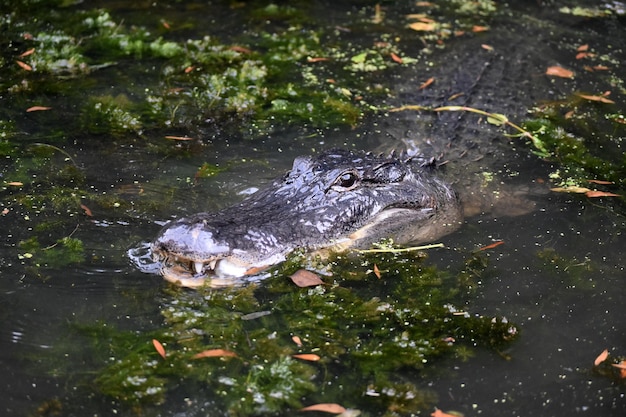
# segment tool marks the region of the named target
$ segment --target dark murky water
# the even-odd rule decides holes
[[[626,246],[624,204],[548,192],[548,175],[558,167],[532,156],[527,147],[486,126],[474,127],[481,139],[469,140],[466,125],[477,119],[466,114],[452,126],[434,123],[432,117],[397,113],[371,115],[356,126],[328,129],[274,126],[272,133],[250,140],[247,135],[215,134],[184,155],[164,156],[137,142],[114,141],[107,145],[101,135],[77,134],[60,145],[87,174],[88,187],[138,208],[94,208],[93,217],[77,217],[74,237],[84,242],[85,261],[61,267],[32,268],[13,236],[25,236],[31,220],[14,207],[1,218],[4,244],[0,249],[0,363],[4,372],[0,389],[2,415],[132,415],[132,411],[97,393],[89,383],[107,358],[90,357],[89,338],[71,325],[101,323],[143,333],[159,327],[162,321],[159,310],[166,303],[165,284],[158,275],[140,272],[127,256],[127,251],[151,239],[166,220],[190,213],[224,207],[288,169],[295,156],[339,145],[374,151],[411,145],[451,160],[444,174],[461,187],[469,187],[464,179],[485,171],[498,173],[514,186],[530,189],[537,208],[524,216],[510,217],[485,214],[468,219],[462,229],[442,240],[447,248],[431,252],[429,261],[443,268],[457,269],[466,254],[499,239],[506,243],[487,252],[489,268],[478,295],[467,304],[467,311],[477,314],[504,316],[520,325],[521,337],[502,355],[482,349],[470,360],[443,359],[426,378],[409,372],[405,377],[438,393],[438,408],[459,411],[468,416],[560,416],[583,415],[622,416],[626,414],[625,384],[593,373],[593,360],[605,347],[615,355],[626,355],[624,302],[626,293],[623,250]],[[558,99],[569,86],[545,79],[541,69],[560,61],[558,56],[544,56],[551,51],[565,55],[563,43],[582,44],[591,41],[601,51],[603,38],[623,38],[610,52],[623,60],[625,35],[623,15],[603,31],[603,22],[561,15],[549,9],[557,6],[530,3],[510,12],[523,14],[528,21],[545,19],[538,43],[522,55],[512,50],[530,39],[517,33],[525,26],[499,27],[497,19],[483,38],[450,40],[446,51],[435,51],[432,58],[457,66],[469,49],[485,43],[501,49],[503,58],[491,67],[513,57],[499,74],[515,85],[521,71],[532,71],[527,83],[504,94],[490,93],[467,104],[513,115],[537,101]],[[196,36],[204,21],[212,33],[234,34],[242,17],[229,7],[173,4],[133,9],[104,2],[119,22],[156,27],[160,18],[175,22],[193,22],[195,26],[179,36]],[[420,65],[393,73],[394,91],[382,100],[396,106],[425,99],[415,87],[440,70]],[[220,415],[204,391],[176,392],[161,408],[150,410],[150,415]],[[157,77],[131,79],[120,77],[124,68],[110,68],[96,75],[103,91],[113,95],[135,90],[134,83],[150,85]],[[329,14],[341,27],[349,15],[374,6],[362,2],[355,6],[344,4],[314,8],[313,14]],[[224,171],[196,183],[195,171],[205,162],[227,166]],[[31,133],[55,125],[49,118],[43,128],[20,115],[22,127],[31,124]],[[142,203],[163,199],[170,201],[149,211]],[[623,92],[616,87],[612,97],[623,103]],[[623,127],[615,149],[622,153]],[[147,136],[164,136],[170,131],[147,132]],[[464,139],[455,145],[454,136]],[[503,51],[508,42],[512,51]]]

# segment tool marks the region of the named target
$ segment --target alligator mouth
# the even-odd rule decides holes
[[[193,260],[180,255],[178,256],[166,253],[154,251],[153,254],[155,260],[161,264],[160,272],[165,279],[170,282],[184,287],[195,288],[204,286],[217,287],[221,287],[237,285],[242,283],[244,277],[256,275],[268,267],[250,267],[246,265],[240,260],[231,257],[219,258],[215,258],[204,261]]]

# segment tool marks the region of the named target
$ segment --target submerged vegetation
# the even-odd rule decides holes
[[[471,256],[465,268],[456,275],[425,265],[422,253],[402,254],[387,253],[383,255],[362,254],[339,257],[332,263],[335,275],[322,277],[324,284],[298,287],[288,278],[300,266],[297,256],[278,269],[260,286],[225,289],[201,289],[197,292],[172,288],[161,309],[163,324],[159,330],[141,334],[112,331],[109,327],[84,328],[98,336],[93,339],[98,356],[111,358],[96,380],[102,392],[123,403],[149,408],[167,400],[169,391],[180,385],[194,384],[216,402],[214,406],[233,415],[256,415],[296,409],[314,403],[340,403],[346,408],[367,407],[369,413],[394,415],[417,411],[431,405],[435,398],[431,392],[400,377],[398,371],[430,372],[429,365],[445,354],[466,358],[474,346],[501,348],[519,335],[516,326],[505,319],[477,316],[459,307],[477,289],[477,283],[484,279],[485,259],[477,255]]]

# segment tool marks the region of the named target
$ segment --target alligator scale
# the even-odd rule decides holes
[[[332,150],[316,156],[297,157],[290,172],[238,204],[214,213],[200,213],[173,221],[163,228],[151,246],[154,258],[161,263],[161,271],[166,280],[194,288],[210,280],[227,280],[256,274],[266,268],[281,262],[295,249],[343,251],[349,248],[365,248],[384,238],[392,238],[399,244],[426,242],[435,239],[456,229],[461,219],[461,209],[454,191],[434,174],[432,165],[422,161],[341,150]]]

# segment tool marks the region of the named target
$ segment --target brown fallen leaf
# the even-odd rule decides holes
[[[237,357],[236,353],[228,350],[222,349],[209,349],[196,354],[191,358],[196,359],[212,357]]]
[[[571,71],[559,66],[549,66],[546,71],[546,75],[556,76],[564,78],[573,78],[575,73]]]
[[[583,52],[588,51],[589,47],[588,43],[583,45],[581,45],[577,48],[577,52]]]
[[[52,107],[40,106],[32,106],[27,109],[26,108],[26,112],[45,111],[52,109]]]
[[[9,182],[6,182],[5,185],[14,186],[21,186],[25,185],[21,182],[17,181],[13,181]]]
[[[29,65],[19,60],[16,60],[16,63],[23,69],[27,71],[32,71],[32,66]]]
[[[308,63],[313,63],[329,61],[330,59],[331,58],[321,57],[308,57],[307,60]]]
[[[493,51],[494,49],[493,47],[487,44],[481,44],[481,48],[486,50],[489,51]]]
[[[605,349],[601,354],[597,356],[597,357],[594,361],[594,365],[597,366],[606,360],[609,354],[608,349]]]
[[[485,26],[474,25],[472,28],[472,32],[476,33],[488,31],[489,29],[489,27]]]
[[[436,27],[436,23],[415,22],[410,24],[409,23],[409,28],[416,31],[434,31]]]
[[[317,274],[303,269],[300,269],[290,276],[291,280],[299,287],[307,287],[320,285],[324,284],[324,283]]]
[[[437,408],[435,408],[435,410],[432,414],[431,412],[431,417],[458,417],[457,415],[449,414],[444,412]]]
[[[166,352],[162,344],[156,339],[152,339],[152,342],[155,349],[164,360],[166,357]]]
[[[390,55],[391,59],[395,62],[401,64],[403,63],[403,59],[395,53],[391,52]]]
[[[301,407],[300,411],[317,411],[335,414],[339,414],[348,411],[344,407],[338,404],[332,403],[320,403],[316,404],[302,408]]]
[[[602,95],[594,95],[576,94],[580,97],[587,100],[591,101],[595,101],[610,104],[614,104],[615,102],[614,101],[607,98],[606,96]]]
[[[418,90],[420,90],[424,89],[433,83],[434,83],[435,79],[434,77],[431,77],[423,83],[418,87]]]
[[[85,205],[84,204],[80,204],[80,206],[84,211],[86,216],[93,217],[92,211]]]
[[[590,190],[585,193],[586,196],[590,198],[605,197],[620,197],[621,195],[613,193],[600,191],[594,190]]]
[[[592,190],[589,189],[584,187],[574,186],[567,186],[565,187],[557,187],[549,189],[552,191],[558,192],[579,193],[586,193]]]
[[[381,279],[381,273],[377,265],[375,264],[374,263],[373,270],[374,273],[378,279]]]
[[[29,49],[18,56],[19,58],[23,58],[32,54],[35,52],[35,48],[31,48]]]
[[[307,361],[311,361],[313,362],[318,361],[322,358],[321,357],[315,354],[295,354],[291,357]]]
[[[171,136],[167,135],[169,136],[165,136],[165,139],[181,141],[188,141],[193,140],[195,139],[190,137],[184,136]]]
[[[497,241],[493,243],[480,248],[479,249],[480,251],[492,249],[505,243],[502,239],[501,241]]]
[[[600,180],[590,179],[589,179],[588,182],[603,185],[610,185],[615,183],[611,181]]]
[[[302,347],[302,341],[300,337],[298,336],[292,336],[292,340],[298,347]]]
[[[600,71],[609,70],[609,67],[602,65],[596,65],[592,67],[593,70]]]
[[[580,53],[576,54],[575,59],[579,60],[587,57],[593,57],[594,55],[594,54],[586,52],[578,52]]]
[[[189,66],[184,69],[184,73],[187,74],[191,73],[195,68],[195,66]]]

